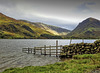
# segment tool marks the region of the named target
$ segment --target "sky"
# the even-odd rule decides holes
[[[16,19],[20,19],[27,20],[33,22],[39,22],[51,25],[53,25],[57,26],[71,30],[73,30],[79,23],[88,18],[91,17],[95,18],[100,20],[100,0],[0,0],[0,12],[6,15]]]

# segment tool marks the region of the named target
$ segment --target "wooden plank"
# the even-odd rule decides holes
[[[30,50],[35,48],[22,48],[22,50],[26,50],[30,49]]]
[[[39,48],[43,48],[45,47],[36,47],[36,49]],[[51,46],[45,46],[47,47],[45,48],[51,48],[49,47]],[[52,46],[51,47],[53,47],[57,47],[56,46],[53,46]],[[59,47],[61,46],[57,46],[58,47]]]
[[[56,55],[56,54],[51,54],[51,55]],[[46,55],[50,55],[50,54],[46,54]],[[61,55],[61,54],[58,54],[58,55]],[[44,54],[45,55],[45,54]]]
[[[42,49],[37,49],[37,48],[34,50],[40,50]]]

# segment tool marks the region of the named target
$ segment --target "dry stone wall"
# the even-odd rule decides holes
[[[72,57],[73,55],[84,54],[91,54],[100,53],[100,40],[98,40],[93,43],[80,43],[68,45],[64,46],[62,51],[64,52],[62,54],[66,55],[66,57]]]

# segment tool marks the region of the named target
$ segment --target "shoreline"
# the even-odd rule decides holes
[[[66,59],[65,61],[61,62],[57,62],[53,64],[50,64],[42,66],[27,66],[22,68],[18,68],[17,66],[17,68],[13,68],[7,69],[3,72],[1,73],[6,73],[10,72],[8,73],[12,72],[15,73],[13,72],[20,73],[18,72],[23,73],[27,73],[25,72],[32,73],[34,72],[39,73],[43,73],[47,72],[54,73],[64,73],[62,72],[69,73],[74,73],[72,72],[76,73],[81,72],[81,73],[85,72],[83,73],[91,72],[89,73],[94,72],[99,70],[96,69],[100,68],[100,55],[99,57],[100,53],[96,54],[94,54],[88,55],[90,54],[78,55],[76,56],[71,59]],[[90,57],[95,60],[95,65],[94,63],[90,58]]]

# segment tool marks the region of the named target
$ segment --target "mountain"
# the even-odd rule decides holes
[[[100,38],[100,20],[98,20],[94,18],[91,18],[91,17],[87,19],[80,23],[79,24],[72,32],[67,35],[67,37],[74,38]]]
[[[6,39],[4,38],[8,39],[12,39],[15,38],[13,39],[20,38],[24,39],[27,38],[25,39],[34,38],[32,39],[37,38],[62,38],[60,36],[56,36],[53,34],[49,32],[39,28],[29,23],[23,22],[25,21],[20,21],[7,16],[1,13],[0,14],[0,38]]]
[[[24,20],[20,20],[31,24],[32,24],[37,27],[49,32],[55,35],[63,36],[68,34],[69,32],[70,34],[70,30],[69,30],[55,26],[49,25],[43,23],[37,22],[31,22]]]

